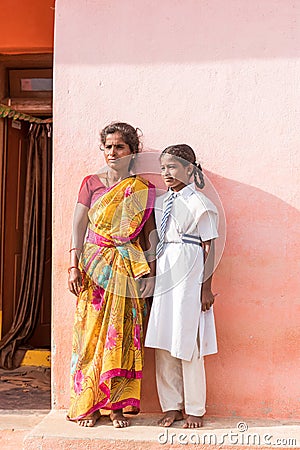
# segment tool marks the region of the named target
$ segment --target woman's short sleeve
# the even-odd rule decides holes
[[[88,207],[90,207],[91,203],[91,200],[93,192],[92,192],[90,184],[91,175],[86,177],[85,177],[81,185],[78,196],[78,203],[80,203]]]

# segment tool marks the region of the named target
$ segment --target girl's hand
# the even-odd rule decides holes
[[[209,288],[209,290],[203,289],[202,292],[201,302],[202,304],[202,311],[208,311],[211,307],[213,305],[215,296],[219,294],[213,294]]]
[[[70,268],[69,272],[68,283],[68,287],[71,293],[72,293],[77,296],[78,296],[81,290],[82,282],[82,275],[80,269],[73,267],[74,268]]]
[[[151,277],[147,278],[142,278],[139,280],[140,284],[140,291],[142,298],[145,298],[150,297],[153,295],[155,283],[155,279],[154,277]]]

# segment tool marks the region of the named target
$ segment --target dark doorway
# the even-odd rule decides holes
[[[14,121],[7,118],[5,126],[5,135],[3,169],[3,178],[2,233],[2,307],[3,314],[2,323],[2,337],[8,332],[14,319],[20,287],[20,277],[23,240],[24,207],[25,199],[25,188],[28,148],[28,134],[30,123],[25,121]],[[46,248],[46,257],[42,299],[37,324],[34,332],[26,344],[33,347],[42,348],[50,348],[51,320],[51,176],[49,180],[47,204],[47,214],[49,219],[47,223]],[[51,175],[51,157],[50,157],[48,170]]]

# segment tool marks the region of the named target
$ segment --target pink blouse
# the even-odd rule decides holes
[[[78,196],[78,202],[90,208],[95,202],[104,192],[107,188],[102,182],[97,174],[93,174],[95,175],[90,175],[84,178],[81,185]]]

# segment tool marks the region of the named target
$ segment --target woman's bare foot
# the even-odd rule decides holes
[[[117,409],[119,410],[113,410],[110,415],[110,418],[115,428],[119,428],[128,427],[129,425],[129,421],[124,417],[122,409]]]
[[[197,416],[189,415],[186,420],[184,426],[183,424],[183,428],[201,428],[203,424],[203,416]]]
[[[160,421],[159,419],[158,425],[164,427],[170,427],[173,423],[173,422],[182,420],[183,418],[182,412],[177,410],[169,410],[171,411],[167,411],[164,416]]]
[[[95,411],[94,413],[82,419],[78,420],[77,421],[78,425],[84,427],[93,427],[97,421],[100,417],[100,413],[99,411]]]

